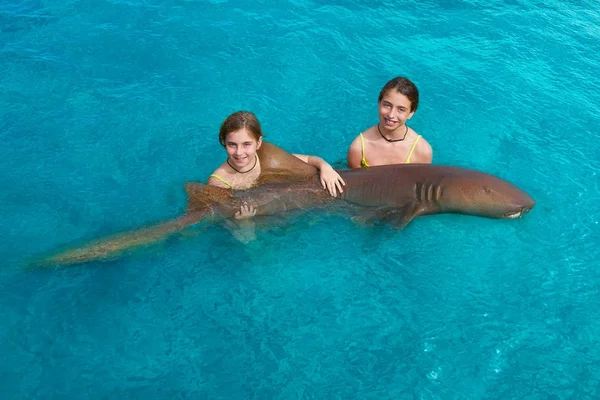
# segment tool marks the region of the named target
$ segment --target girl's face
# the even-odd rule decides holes
[[[409,119],[413,116],[414,112],[411,111],[411,102],[408,97],[395,90],[389,90],[383,97],[379,104],[379,117],[381,126],[389,130],[393,130],[401,126]]]
[[[256,140],[253,134],[245,128],[241,129],[230,133],[226,135],[225,146],[230,161],[238,170],[243,171],[251,168],[254,164],[257,150],[259,149],[262,142],[262,138]]]

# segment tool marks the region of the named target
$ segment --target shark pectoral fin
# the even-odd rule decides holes
[[[388,209],[383,210],[379,209],[374,210],[369,210],[367,211],[363,210],[358,214],[351,216],[351,220],[358,225],[365,227],[369,227],[373,226],[376,222],[380,221],[387,213]]]
[[[402,207],[383,210],[384,214],[380,219],[382,222],[387,223],[399,229],[402,229],[412,221],[416,216],[420,215],[422,211],[422,207],[415,203],[409,203]]]
[[[363,210],[358,214],[351,217],[351,220],[359,225],[366,227],[381,223],[390,223],[395,225],[394,221],[398,218],[398,209],[394,208],[384,207],[386,208],[380,208],[365,210]]]
[[[356,215],[351,217],[351,220],[358,225],[366,227],[368,226],[372,226],[373,224],[373,219],[362,215]]]

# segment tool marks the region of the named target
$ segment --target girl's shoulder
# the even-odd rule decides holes
[[[360,141],[360,136],[362,136],[362,139],[367,141],[371,141],[375,140],[379,138],[379,134],[377,132],[377,125],[374,125],[362,131],[357,137]]]
[[[227,164],[226,162],[222,164],[210,175],[217,175],[223,177],[232,175],[230,169]]]
[[[232,175],[227,167],[227,163],[224,163],[216,169],[207,179],[207,183],[215,186],[224,187],[232,187],[232,184],[230,183]]]

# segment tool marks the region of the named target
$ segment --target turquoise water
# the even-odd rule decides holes
[[[382,3],[359,1],[50,1],[0,2],[0,201],[1,255],[0,284],[0,385],[4,398],[167,399],[592,399],[600,397],[600,285],[599,258],[600,142],[597,112],[600,101],[600,14],[594,1],[507,2],[491,6],[477,1]],[[432,143],[435,163],[480,169],[518,184],[537,200],[536,208],[522,220],[502,221],[455,215],[428,216],[414,221],[401,233],[387,227],[363,228],[341,217],[313,213],[291,217],[259,232],[257,242],[244,247],[219,226],[178,237],[120,260],[57,270],[23,270],[24,259],[70,243],[87,240],[180,215],[185,206],[184,182],[205,179],[225,157],[216,137],[221,120],[240,108],[255,111],[268,139],[293,152],[317,154],[339,165],[352,138],[377,120],[376,98],[382,85],[396,75],[408,75],[420,88],[421,104],[410,125]]]

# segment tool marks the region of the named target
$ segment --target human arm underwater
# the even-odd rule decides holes
[[[256,214],[257,210],[254,206],[244,203],[241,207],[234,215],[235,223],[229,225],[231,226],[235,225],[235,229],[230,229],[234,237],[240,242],[246,244],[255,240],[256,240],[256,225],[253,218]]]
[[[242,243],[246,244],[256,239],[255,224],[252,218],[256,215],[257,209],[251,205],[242,204],[239,211],[235,212],[234,217],[234,221],[227,221],[225,225],[235,238]],[[233,189],[233,185],[221,178],[216,172],[223,172],[218,170],[210,176],[206,183],[210,185],[227,189]]]

